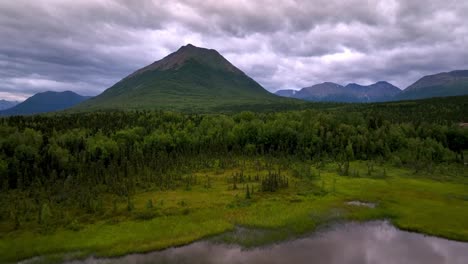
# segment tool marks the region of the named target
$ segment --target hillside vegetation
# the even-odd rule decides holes
[[[271,109],[291,105],[302,104],[299,100],[284,98],[271,94],[256,82],[234,66],[216,51],[196,47],[188,44],[161,60],[139,70],[120,81],[96,97],[79,105],[73,110],[80,111],[105,110],[164,110],[190,112],[207,112],[225,110],[236,108],[248,109],[253,107]]]

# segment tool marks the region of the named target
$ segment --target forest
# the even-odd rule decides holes
[[[175,213],[171,211],[151,210],[162,204],[162,200],[144,198],[144,209],[138,210],[138,195],[147,192],[161,193],[202,187],[208,189],[215,183],[217,174],[223,174],[226,189],[239,191],[235,197],[248,200],[263,193],[271,195],[309,178],[316,178],[329,167],[341,177],[368,177],[379,167],[378,175],[384,178],[390,170],[400,168],[411,173],[412,177],[424,177],[439,181],[468,182],[465,165],[468,146],[468,129],[459,126],[461,116],[468,116],[465,108],[439,107],[407,112],[407,105],[390,103],[368,105],[365,111],[352,105],[321,110],[312,109],[264,113],[248,112],[220,114],[196,114],[154,111],[102,112],[9,117],[0,119],[0,239],[28,231],[46,236],[63,229],[77,231],[96,222],[115,218],[117,222],[129,219],[147,220]],[[323,181],[311,181],[311,189],[324,192]],[[23,251],[17,255],[9,260],[34,256],[34,252]],[[189,197],[174,206],[182,208],[191,201]],[[430,111],[442,111],[447,118],[437,119],[441,114]],[[187,209],[181,209],[180,214],[191,214]],[[361,172],[355,169],[361,165]]]

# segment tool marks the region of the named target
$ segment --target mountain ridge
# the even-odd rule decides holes
[[[64,110],[88,99],[92,97],[88,96],[83,96],[71,91],[56,92],[54,91],[47,91],[45,92],[38,93],[30,97],[23,102],[11,108],[1,111],[0,112],[0,116],[23,115],[28,115],[44,113],[52,112],[57,111]]]
[[[11,108],[20,103],[19,101],[10,101],[2,99],[0,99],[0,111],[3,110],[5,110]]]
[[[396,95],[400,90],[399,88],[385,81],[379,81],[379,82],[366,86],[353,83],[348,84],[345,86],[331,82],[326,82],[303,88],[298,91],[292,92],[292,90],[281,90],[282,95],[289,95],[295,98],[310,101],[341,102],[373,102],[386,101],[387,97]]]
[[[421,99],[434,97],[451,96],[456,96],[468,94],[468,70],[456,70],[448,72],[443,72],[424,76],[411,85],[409,86],[393,99],[397,100],[402,100]]]
[[[454,70],[454,71],[438,73],[422,77],[402,91],[397,87],[385,81],[379,81],[373,84],[365,86],[354,83],[350,83],[345,86],[333,83],[327,82],[303,88],[299,90],[280,90],[275,92],[277,95],[296,98],[311,101],[346,102],[355,102],[359,103],[366,102],[377,102],[394,101],[424,99],[435,97],[439,97],[460,96],[468,94],[468,70]]]

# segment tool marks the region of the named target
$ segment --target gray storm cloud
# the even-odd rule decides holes
[[[0,1],[0,99],[22,99],[35,93],[47,90],[72,90],[85,95],[96,95],[135,70],[163,57],[187,43],[215,49],[270,91],[288,88],[296,89],[325,81],[331,81],[343,84],[350,82],[369,83],[384,79],[404,88],[425,74],[468,68],[468,2],[459,0],[429,1],[377,0],[373,1],[343,0],[226,1],[208,0],[201,1],[189,0],[159,1],[89,0],[72,1],[56,0],[17,1]]]

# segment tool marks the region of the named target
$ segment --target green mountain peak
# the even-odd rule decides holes
[[[241,105],[259,105],[291,102],[291,99],[284,99],[270,93],[232,64],[215,50],[202,48],[189,44],[180,48],[175,52],[151,64],[136,71],[111,87],[98,96],[79,105],[76,109],[81,110],[112,109],[150,109],[198,112],[215,111],[221,108],[230,107],[239,109]]]
[[[209,66],[218,70],[223,70],[232,72],[242,74],[242,71],[241,71],[233,65],[215,50],[213,49],[200,48],[195,46],[191,44],[187,44],[186,46],[182,46],[175,52],[137,71],[128,77],[133,77],[144,72],[158,70],[162,71],[169,70],[177,70],[179,69],[188,63],[193,62],[197,62],[206,66]]]

